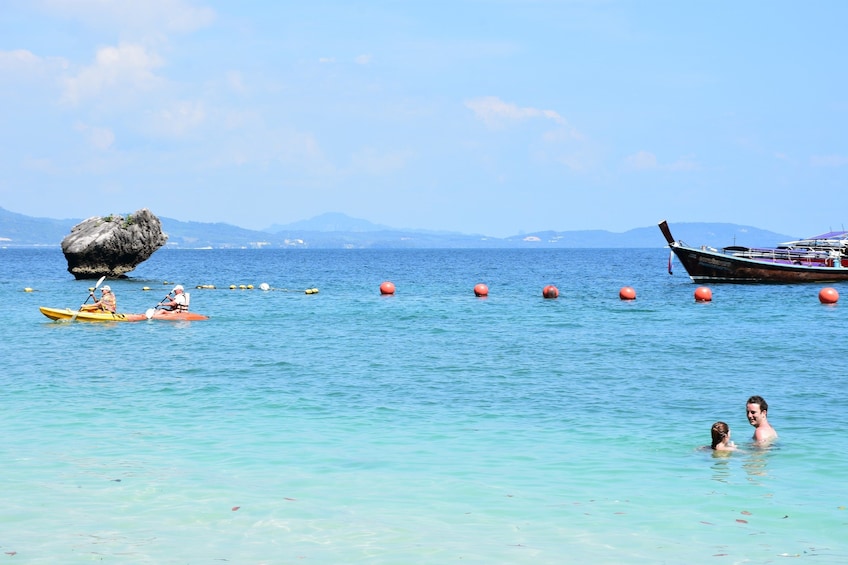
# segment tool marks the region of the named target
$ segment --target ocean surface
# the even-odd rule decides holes
[[[712,303],[695,303],[693,285],[678,262],[673,277],[667,273],[668,250],[160,250],[123,280],[109,280],[123,312],[145,312],[179,282],[191,292],[191,310],[211,316],[202,322],[64,323],[47,320],[37,307],[79,307],[95,281],[74,281],[59,249],[0,249],[0,295],[5,306],[0,332],[0,486],[0,561],[31,564],[78,563],[398,564],[729,563],[848,563],[848,379],[840,352],[848,324],[848,285],[834,285],[844,298],[834,306],[818,303],[819,285],[714,285]],[[744,402],[752,394],[765,396],[779,439],[768,448],[753,447]],[[705,449],[715,420],[728,422],[739,451],[720,457]],[[549,283],[559,288],[559,299],[544,300],[540,292]],[[617,294],[624,285],[636,289],[636,301],[622,301]],[[489,297],[477,299],[472,290],[478,282],[489,286]],[[382,281],[395,283],[395,295],[380,295]]]

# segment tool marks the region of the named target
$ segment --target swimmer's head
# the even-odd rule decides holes
[[[719,421],[714,423],[711,429],[712,440],[711,446],[714,450],[717,446],[717,445],[726,439],[729,433],[729,426],[723,422]]]

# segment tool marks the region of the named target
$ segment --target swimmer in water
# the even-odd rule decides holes
[[[713,424],[711,431],[712,440],[711,445],[712,450],[717,451],[734,451],[737,449],[735,445],[731,440],[731,433],[728,425],[725,422],[719,421]]]
[[[749,422],[755,429],[752,439],[758,443],[766,443],[778,437],[776,430],[772,427],[768,421],[768,403],[760,396],[751,396],[746,403],[746,414]]]

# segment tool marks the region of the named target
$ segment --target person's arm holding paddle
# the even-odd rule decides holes
[[[85,310],[88,299],[93,297],[94,290],[96,290],[102,283],[106,279],[105,275],[100,277],[94,287],[89,290],[89,296],[76,312],[74,312],[70,319],[70,322],[74,322],[76,319],[79,312]]]
[[[181,285],[176,285],[155,307],[148,309],[145,313],[146,319],[152,319],[155,314],[157,309],[165,309],[170,311],[183,310],[187,310],[187,301],[185,300],[184,287]],[[171,292],[175,293],[174,297],[171,296]]]
[[[85,304],[80,309],[87,311],[95,311],[99,310],[112,312],[116,312],[117,308],[116,299],[115,295],[113,294],[109,285],[103,285],[101,288],[101,298],[90,305]]]
[[[170,298],[169,302],[163,304],[162,307],[167,308],[172,311],[184,311],[188,309],[187,306],[188,306],[183,285],[176,285],[172,291],[175,297],[171,298],[170,293],[167,298]]]

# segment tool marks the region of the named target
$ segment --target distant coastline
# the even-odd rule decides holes
[[[164,231],[169,237],[166,247],[178,249],[240,249],[244,248],[335,249],[412,249],[455,248],[478,249],[633,248],[662,248],[667,245],[656,224],[619,233],[602,230],[539,231],[502,238],[473,234],[392,228],[336,213],[327,213],[311,219],[284,225],[274,225],[265,230],[250,230],[224,223],[185,222],[160,216]],[[32,217],[8,211],[0,207],[0,247],[42,247],[59,246],[62,240],[81,219],[53,219]],[[727,245],[766,246],[798,238],[749,226],[725,223],[672,223],[677,237],[693,245],[723,246]]]

